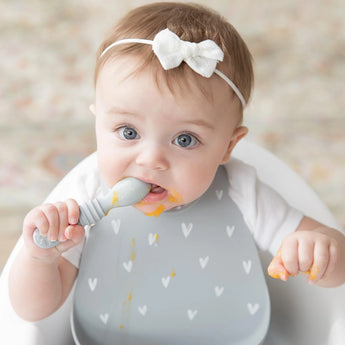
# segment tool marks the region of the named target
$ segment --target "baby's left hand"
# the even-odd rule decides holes
[[[308,274],[308,282],[312,283],[316,283],[327,280],[335,269],[337,264],[338,256],[338,242],[332,237],[322,231],[314,230],[312,231],[308,230],[306,231],[300,230],[289,235],[284,239],[278,252],[271,262],[268,268],[268,274],[274,278],[278,278],[284,281],[288,280],[289,276],[295,276],[301,273]]]

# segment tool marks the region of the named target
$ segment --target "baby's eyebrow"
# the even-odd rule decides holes
[[[215,128],[213,122],[205,120],[206,119],[200,118],[193,118],[189,119],[187,114],[187,116],[186,117],[182,117],[182,119],[178,121],[182,124],[188,126],[188,125],[192,125],[200,127],[203,127],[210,130],[214,130]],[[115,106],[114,106],[107,110],[106,113],[108,115],[117,115],[134,116],[138,117],[143,116],[142,114],[134,112]]]
[[[106,114],[111,115],[138,115],[134,113],[125,109],[114,106],[115,107],[112,107],[106,111]]]
[[[193,125],[201,127],[204,127],[211,130],[214,130],[215,128],[213,124],[213,123],[210,122],[203,119],[190,119],[192,120],[187,120],[183,122],[188,125]]]

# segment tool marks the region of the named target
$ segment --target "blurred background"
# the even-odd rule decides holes
[[[88,108],[93,100],[93,70],[95,53],[105,34],[117,19],[131,8],[150,2],[141,0],[0,0],[0,271],[14,244],[20,235],[23,218],[32,207],[42,203],[49,192],[66,173],[84,157],[95,150],[95,141],[92,116]],[[269,149],[288,164],[309,183],[334,214],[340,224],[345,228],[345,101],[344,92],[345,70],[345,2],[341,0],[271,0],[199,0],[198,2],[213,8],[223,14],[237,29],[247,43],[253,55],[256,78],[255,89],[251,102],[245,112],[245,124],[250,127],[249,139]]]

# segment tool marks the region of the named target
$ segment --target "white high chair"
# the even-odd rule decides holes
[[[271,299],[271,323],[264,345],[345,345],[345,286],[332,289],[323,289],[307,284],[304,277],[291,278],[288,282],[282,282],[266,276]],[[337,229],[342,230],[327,208],[320,200],[309,186],[285,164],[269,152],[255,144],[242,140],[234,150],[233,155],[256,168],[260,179],[275,189],[292,205],[320,222]],[[70,295],[64,305],[52,316],[39,322],[31,323],[19,319],[13,311],[9,302],[7,280],[10,266],[22,243],[20,239],[9,258],[0,278],[0,344],[29,345],[73,345],[69,322],[72,300]],[[75,178],[90,165],[95,164],[95,155],[91,155],[75,167],[59,184],[59,189],[68,181]],[[269,254],[262,252],[260,254],[265,271],[271,259]]]

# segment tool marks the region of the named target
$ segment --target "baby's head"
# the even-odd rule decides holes
[[[123,177],[132,176],[153,184],[153,190],[137,208],[146,213],[167,209],[195,200],[206,191],[213,179],[218,166],[226,162],[234,146],[247,133],[247,129],[241,126],[243,107],[249,99],[253,82],[253,73],[250,54],[244,42],[234,28],[219,15],[198,5],[175,3],[154,3],[133,10],[120,20],[100,47],[95,71],[96,101],[92,108],[96,116],[96,129],[99,169],[106,183],[111,186]],[[182,44],[182,62],[167,56],[166,51]]]

